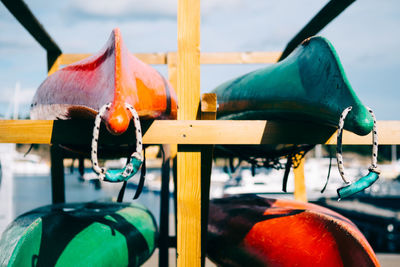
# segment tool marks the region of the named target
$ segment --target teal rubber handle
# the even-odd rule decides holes
[[[379,177],[379,174],[373,171],[370,171],[367,175],[361,178],[357,181],[347,186],[338,189],[337,191],[339,198],[339,199],[348,197],[365,189],[372,185]]]
[[[129,180],[129,179],[137,173],[142,163],[142,161],[134,157],[132,157],[131,162],[124,167],[123,169],[109,170],[105,173],[105,177],[104,180],[110,182],[121,182]]]

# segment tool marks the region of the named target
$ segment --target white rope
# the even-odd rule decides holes
[[[346,177],[344,173],[343,159],[342,154],[342,139],[344,123],[345,118],[352,109],[351,105],[343,111],[340,117],[338,126],[337,139],[337,151],[336,155],[339,172],[343,181],[347,184],[351,183]],[[377,166],[378,144],[378,138],[376,122],[376,118],[372,110],[367,107],[368,110],[373,118],[373,128],[372,139],[373,145],[372,149],[371,166],[369,167],[369,171],[374,171],[380,173]]]
[[[91,158],[93,169],[99,176],[99,180],[104,180],[107,169],[104,167],[100,167],[98,161],[98,142],[100,126],[102,117],[106,111],[110,109],[112,103],[108,103],[101,107],[95,119],[95,122],[93,130],[93,135],[91,147]],[[132,114],[135,128],[136,140],[136,150],[131,156],[131,158],[134,157],[141,161],[143,160],[142,151],[143,150],[142,139],[141,125],[140,124],[139,117],[135,109],[130,105],[126,103],[125,106]],[[132,171],[131,165],[128,164],[124,171],[123,176],[127,177]]]

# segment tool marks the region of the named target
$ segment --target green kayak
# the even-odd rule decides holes
[[[346,118],[344,128],[359,135],[367,135],[373,128],[373,118],[354,92],[348,80],[335,50],[329,41],[322,37],[313,37],[306,40],[284,60],[275,64],[252,72],[222,84],[213,91],[217,96],[219,107],[217,115],[219,119],[252,120],[278,120],[308,122],[336,127],[340,116],[345,108],[352,106],[352,110]]]
[[[52,205],[39,208],[18,217],[4,232],[0,241],[0,266],[138,266],[144,263],[151,255],[156,247],[157,229],[154,218],[147,209],[137,204],[115,203],[80,203]]]

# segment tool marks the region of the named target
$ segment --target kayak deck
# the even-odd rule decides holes
[[[114,134],[121,134],[128,128],[132,115],[125,109],[125,104],[132,105],[143,120],[154,119],[175,119],[177,111],[177,101],[175,91],[166,79],[159,74],[155,69],[141,61],[129,52],[124,43],[119,29],[114,29],[107,43],[101,51],[90,57],[64,67],[48,77],[39,87],[33,99],[31,106],[31,119],[47,119],[51,120],[60,119],[94,118],[101,107],[107,103],[111,103],[111,107],[106,113],[103,119],[109,131]]]
[[[218,86],[213,92],[217,94],[219,107],[217,115],[219,119],[286,120],[312,122],[318,124],[336,127],[339,121],[339,117],[345,108],[352,105],[353,109],[346,118],[345,129],[360,135],[367,135],[373,128],[373,118],[354,92],[345,74],[342,66],[334,48],[327,39],[320,37],[313,37],[304,41],[289,57],[278,63],[249,73]]]

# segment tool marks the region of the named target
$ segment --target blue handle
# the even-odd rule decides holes
[[[105,176],[104,181],[113,182],[121,182],[129,180],[130,178],[136,174],[140,167],[142,163],[142,161],[134,157],[132,157],[131,162],[124,167],[123,169],[109,170],[105,173]]]
[[[347,197],[359,192],[367,188],[373,184],[379,177],[379,173],[372,171],[370,171],[367,175],[361,178],[357,181],[347,186],[338,189],[337,191],[339,198],[339,199]]]

